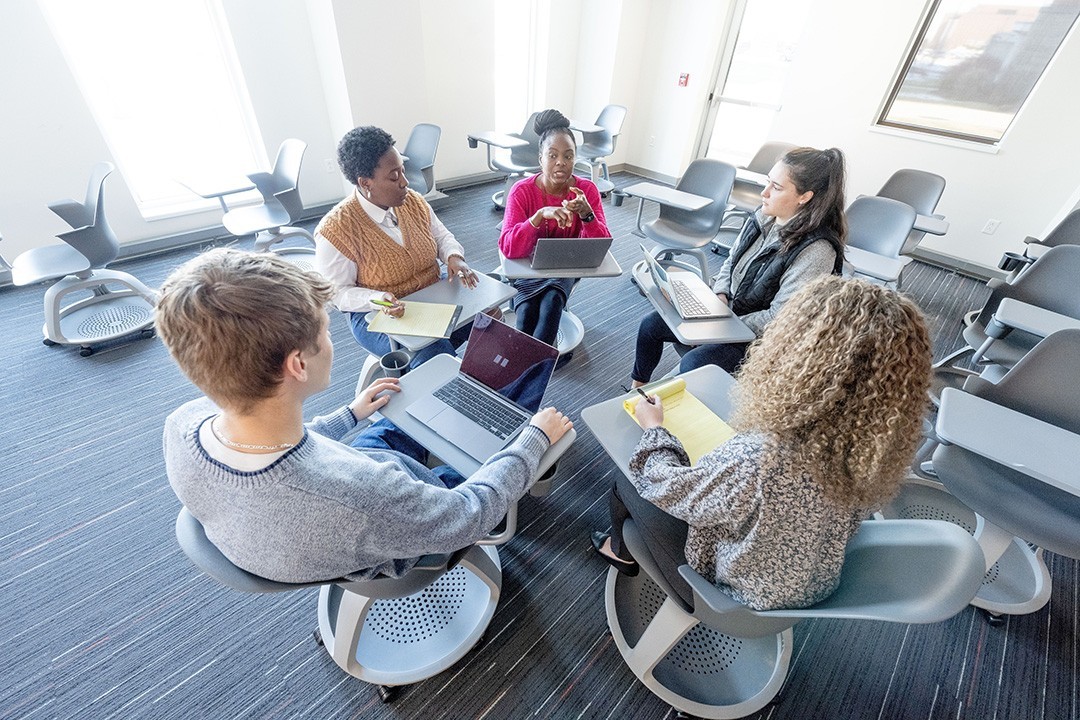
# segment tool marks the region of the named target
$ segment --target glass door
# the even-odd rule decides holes
[[[716,86],[711,94],[697,155],[717,159],[737,165],[745,165],[757,150],[769,137],[775,115],[781,108],[792,60],[795,56],[812,3],[793,0],[736,0],[729,32],[720,55]]]

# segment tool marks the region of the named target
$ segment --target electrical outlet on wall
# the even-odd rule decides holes
[[[1000,224],[1000,220],[994,219],[988,219],[983,227],[981,233],[991,235],[996,231]]]
[[[331,173],[335,172],[337,168],[334,160],[330,158],[326,158],[324,161],[324,166],[327,173]]]

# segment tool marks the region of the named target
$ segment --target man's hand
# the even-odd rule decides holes
[[[538,428],[545,434],[552,445],[562,438],[565,433],[573,427],[572,420],[550,406],[536,413],[530,421],[530,425]]]
[[[359,394],[349,406],[353,414],[358,421],[368,418],[371,414],[388,403],[390,399],[390,392],[400,392],[399,382],[397,378],[379,378],[372,383]]]
[[[663,411],[662,402],[659,396],[650,394],[649,399],[653,401],[652,403],[648,402],[645,398],[640,398],[635,407],[635,417],[640,427],[647,429],[658,427],[663,424]]]
[[[456,277],[467,287],[471,289],[476,287],[478,283],[478,278],[475,272],[469,266],[461,256],[453,255],[447,259],[448,279],[452,283]]]

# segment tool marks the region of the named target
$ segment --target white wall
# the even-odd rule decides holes
[[[1041,235],[1073,206],[1080,183],[1080,132],[1080,104],[1076,99],[1076,79],[1080,64],[1080,35],[1073,33],[995,155],[967,146],[939,144],[910,135],[902,137],[872,131],[872,125],[923,9],[921,3],[868,3],[861,0],[819,0],[810,16],[804,40],[798,48],[788,94],[771,136],[820,147],[837,146],[844,150],[849,160],[848,197],[874,193],[896,168],[911,167],[938,173],[947,179],[947,187],[938,208],[951,223],[946,237],[926,236],[924,247],[988,267],[995,267],[1003,251],[1019,249],[1025,235]],[[990,217],[1002,221],[994,236],[981,234],[982,227]]]
[[[0,95],[6,102],[0,118],[0,231],[5,239],[0,249],[8,261],[30,247],[60,243],[54,236],[68,227],[46,207],[47,203],[67,197],[82,199],[91,168],[97,161],[113,159],[35,0],[6,0],[0,7]],[[304,8],[293,0],[263,0],[259,3],[226,0],[225,7],[269,157],[273,158],[282,139],[297,136],[310,144],[301,176],[302,199],[311,206],[341,198],[342,190],[338,175],[325,172],[321,159],[333,156],[336,139],[331,134],[329,121]],[[143,220],[120,173],[115,171],[105,183],[108,218],[122,244],[220,225],[220,209],[151,221]]]
[[[284,137],[300,137],[310,144],[300,184],[306,205],[339,199],[346,189],[339,174],[324,169],[343,131],[360,124],[381,124],[403,143],[415,122],[432,121],[444,128],[435,172],[440,181],[485,172],[484,149],[468,149],[465,134],[494,127],[494,3],[508,0],[304,0],[226,0],[226,9],[270,157]],[[1043,233],[1080,200],[1076,158],[1080,156],[1080,103],[1075,103],[1075,77],[1080,65],[1080,37],[1075,31],[997,154],[871,131],[871,123],[922,10],[922,2],[868,3],[857,0],[817,0],[793,66],[791,88],[771,135],[775,138],[844,149],[850,161],[849,194],[872,193],[898,167],[919,167],[945,175],[949,183],[940,206],[953,226],[947,237],[925,241],[928,247],[991,267],[1004,249],[1017,249],[1024,235]],[[630,109],[612,163],[628,163],[662,175],[679,176],[692,157],[730,0],[551,0],[541,106],[558,106],[574,118],[589,120],[608,102],[626,105]],[[53,234],[66,228],[44,205],[65,196],[81,197],[90,167],[110,154],[34,0],[8,0],[0,5],[0,95],[7,105],[0,117],[0,231],[6,238],[0,249],[9,257],[30,246],[56,241]],[[219,210],[149,222],[140,216],[118,172],[107,184],[110,219],[123,243],[218,225]],[[978,232],[991,216],[1003,222],[994,236]],[[676,87],[680,72],[690,72],[689,88]]]

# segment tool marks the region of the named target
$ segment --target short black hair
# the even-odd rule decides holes
[[[373,126],[356,127],[344,135],[338,146],[338,165],[348,181],[356,186],[358,177],[372,178],[381,158],[395,143],[394,138],[383,129]]]

